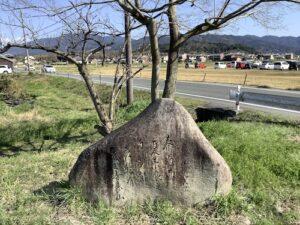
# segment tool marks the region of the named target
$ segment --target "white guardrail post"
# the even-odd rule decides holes
[[[239,85],[237,86],[236,101],[236,106],[237,114],[239,112],[240,108],[240,103],[239,105],[241,93],[241,85]]]
[[[230,99],[235,99],[236,103],[235,106],[236,104],[236,108],[237,114],[240,110],[240,103],[239,105],[240,101],[242,92],[241,91],[241,85],[238,85],[237,88],[237,90],[230,90],[230,91],[229,95]]]

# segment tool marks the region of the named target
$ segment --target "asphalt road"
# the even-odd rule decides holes
[[[235,108],[235,100],[230,100],[229,95],[230,90],[237,90],[237,86],[228,84],[219,84],[211,83],[193,82],[177,81],[176,90],[177,88],[176,95],[185,97],[196,98],[204,100],[209,105],[212,107],[222,107]],[[260,88],[246,87],[242,87],[241,91],[250,93],[254,93],[263,94],[263,96],[274,96],[289,97],[297,101],[297,105],[283,105],[279,103],[275,102],[260,102],[262,101],[240,102],[241,110],[253,110],[266,112],[274,114],[278,114],[286,117],[300,119],[300,107],[297,106],[300,104],[300,91],[292,91],[273,89]],[[150,86],[151,82],[150,79],[138,78],[134,78],[134,88],[139,89],[146,90],[150,90]],[[101,76],[97,77],[92,77],[93,81],[96,83],[111,84],[113,83],[113,78],[110,76]],[[55,74],[61,76],[78,79],[81,79],[81,77],[77,75],[63,74]],[[160,81],[160,90],[164,89],[163,88],[164,81]]]

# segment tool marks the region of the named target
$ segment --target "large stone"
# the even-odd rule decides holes
[[[216,194],[226,194],[231,190],[232,179],[230,169],[224,160],[204,136],[188,112],[178,103],[169,99],[162,99],[151,104],[137,117],[113,132],[81,153],[69,176],[71,185],[81,186],[88,200],[95,202],[102,199],[109,203],[122,204],[127,201],[141,201],[147,198],[153,198],[162,197],[181,204],[191,205],[202,202]]]

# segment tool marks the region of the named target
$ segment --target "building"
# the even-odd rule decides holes
[[[6,57],[7,56],[1,55],[0,56],[0,65],[7,65],[8,67],[13,69],[14,65],[14,60],[11,59]]]
[[[293,53],[287,53],[289,54],[285,54],[285,59],[290,60],[294,60],[294,58],[295,58]]]
[[[29,55],[27,59],[27,55],[24,59],[24,62],[27,66],[27,64],[32,65],[34,65],[36,63],[35,58],[36,57],[30,56]]]
[[[196,60],[196,56],[192,55],[188,55],[187,58],[187,60],[194,61]]]
[[[180,55],[178,60],[179,62],[183,62],[188,58],[188,54],[185,53]]]
[[[90,58],[88,61],[89,64],[93,64],[97,65],[102,62],[98,59],[94,58]]]
[[[204,63],[208,60],[207,59],[206,57],[201,55],[197,55],[196,57],[196,61],[203,63]]]
[[[224,59],[224,53],[220,53],[222,54],[212,54],[208,55],[208,59],[212,61],[220,61]]]
[[[15,60],[15,56],[11,54],[4,54],[4,56],[10,59]]]
[[[261,59],[264,60],[274,60],[275,59],[274,54],[265,54],[261,56]]]
[[[74,57],[74,59],[76,62],[77,63],[82,63],[82,58],[78,56]]]
[[[147,55],[143,55],[137,58],[138,62],[144,64],[148,64],[151,60],[151,58]]]
[[[163,63],[167,63],[168,61],[168,56],[166,55],[167,56],[162,56],[161,59],[162,64]]]
[[[283,54],[274,54],[274,60],[285,60],[285,55]]]
[[[239,62],[243,60],[243,57],[244,59],[246,55],[245,52],[228,52],[230,53],[226,53],[224,56],[223,61],[235,61]]]

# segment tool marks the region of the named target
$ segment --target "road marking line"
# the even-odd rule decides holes
[[[241,105],[246,105],[253,106],[257,107],[270,109],[282,111],[289,112],[293,113],[300,114],[300,111],[286,109],[280,108],[269,106],[261,105],[252,103],[240,102]],[[217,98],[205,96],[190,94],[180,92],[176,92],[176,94],[185,95],[193,97],[195,97],[207,99],[221,101],[226,102],[235,103],[235,101],[224,99]]]
[[[280,111],[289,112],[293,113],[300,114],[300,111],[286,109],[269,106],[262,105],[251,103],[242,102],[239,104],[244,105],[253,106],[263,108],[275,110]],[[226,102],[235,103],[235,101],[224,99],[212,97],[199,95],[191,94],[180,92],[176,92],[176,94],[183,95],[200,98],[214,100]],[[150,90],[150,88],[143,87],[141,86],[137,86],[133,85],[133,87],[140,89],[146,90]],[[113,84],[113,82],[107,81],[102,81],[102,83],[109,84]],[[92,78],[93,81],[101,81],[98,79],[94,79]],[[75,77],[71,75],[70,77],[72,77],[76,79]],[[81,80],[82,80],[82,78],[78,78]],[[160,91],[162,91],[161,89]]]
[[[253,106],[263,108],[275,110],[300,114],[300,111],[286,109],[269,106],[261,105],[252,103],[240,102],[241,105],[249,106]],[[235,103],[235,101],[231,100],[224,99],[212,97],[199,95],[185,93],[183,92],[176,92],[176,94],[180,95],[184,95],[194,97],[206,99],[215,100],[224,102],[228,102],[236,104]],[[148,88],[140,86],[134,86],[136,85],[132,86],[139,89],[150,90],[150,88]],[[104,82],[106,83],[113,84],[113,82]],[[161,89],[160,91],[162,91]]]

